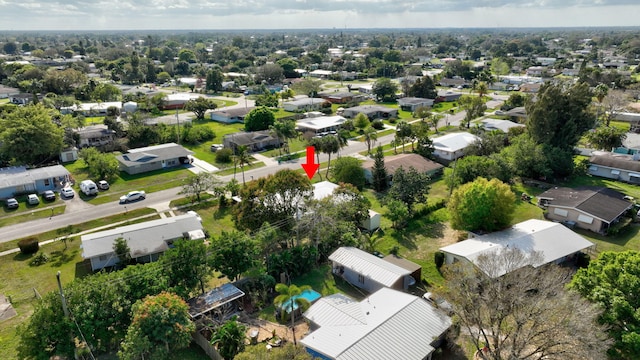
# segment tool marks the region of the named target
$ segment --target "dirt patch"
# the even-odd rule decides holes
[[[8,300],[3,294],[0,294],[0,322],[7,320],[17,315],[17,314],[11,303]]]
[[[258,330],[258,342],[265,342],[272,338],[275,330],[276,336],[286,341],[293,342],[292,333],[290,327],[260,319],[255,319],[244,316],[240,318],[241,322],[247,325],[247,330],[246,334],[248,338],[256,330]],[[302,320],[298,320],[295,325],[295,334],[298,341],[305,336],[309,331],[308,324]]]
[[[459,241],[462,237],[466,235],[463,231],[455,230],[450,227],[449,223],[444,223],[445,225],[443,232],[443,236],[438,239],[438,247],[442,247],[453,244]]]

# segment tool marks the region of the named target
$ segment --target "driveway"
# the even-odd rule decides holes
[[[190,164],[185,166],[187,169],[196,174],[200,173],[201,172],[206,172],[211,173],[219,170],[218,168],[205,161],[201,160],[197,158],[193,157],[193,162]]]

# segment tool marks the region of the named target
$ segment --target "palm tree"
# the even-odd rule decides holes
[[[330,168],[331,154],[336,153],[341,149],[340,143],[339,136],[335,135],[330,135],[322,138],[323,150],[328,155],[328,159],[327,170],[325,177],[329,178],[328,177]]]
[[[246,326],[243,325],[237,322],[237,316],[234,316],[222,326],[218,327],[211,340],[211,345],[217,345],[217,350],[224,359],[232,359],[240,352],[244,351],[246,334]]]
[[[377,131],[372,127],[370,126],[365,129],[364,130],[364,139],[367,145],[368,150],[368,154],[372,153],[371,152],[371,147],[373,143],[377,140]]]
[[[604,84],[600,83],[595,87],[594,91],[594,95],[598,101],[599,105],[597,114],[596,119],[599,119],[599,115],[600,109],[602,106],[603,99],[608,95],[609,88]]]
[[[324,147],[323,138],[319,137],[314,137],[308,140],[308,145],[310,146],[314,146],[316,155],[317,161],[316,161],[319,165],[320,163],[320,153],[324,151]],[[321,181],[322,179],[320,169],[320,167],[318,167],[318,171],[317,172],[320,178]]]
[[[248,165],[250,162],[250,157],[247,146],[242,145],[237,147],[236,152],[235,159],[235,163],[239,165],[241,169],[243,178],[243,186],[245,183],[245,178],[244,165]],[[235,175],[235,171],[234,169],[234,173]]]
[[[479,82],[476,87],[476,91],[481,98],[488,93],[488,88],[486,83],[484,82]]]
[[[285,306],[290,309],[291,322],[294,345],[297,345],[295,334],[295,313],[294,309],[295,305],[302,311],[306,310],[310,304],[308,300],[300,295],[303,291],[311,290],[311,286],[305,285],[299,287],[293,284],[288,287],[286,284],[278,283],[275,288],[279,295],[274,300],[274,305],[281,308],[283,311],[283,315],[287,310],[281,307]]]

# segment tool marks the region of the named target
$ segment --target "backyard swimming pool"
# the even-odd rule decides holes
[[[298,308],[298,304],[294,302],[296,298],[304,298],[312,304],[316,301],[321,297],[321,294],[313,290],[305,290],[299,295],[293,297],[293,299],[286,302],[282,304],[281,309],[285,309],[286,313],[291,313],[291,301],[293,300],[294,301],[293,306],[293,310],[297,310]]]

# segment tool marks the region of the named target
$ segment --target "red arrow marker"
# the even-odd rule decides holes
[[[306,149],[306,163],[301,164],[301,165],[305,171],[309,179],[313,177],[315,173],[318,169],[320,165],[315,163],[315,157],[314,159],[315,152],[315,148],[312,146],[308,146]]]

